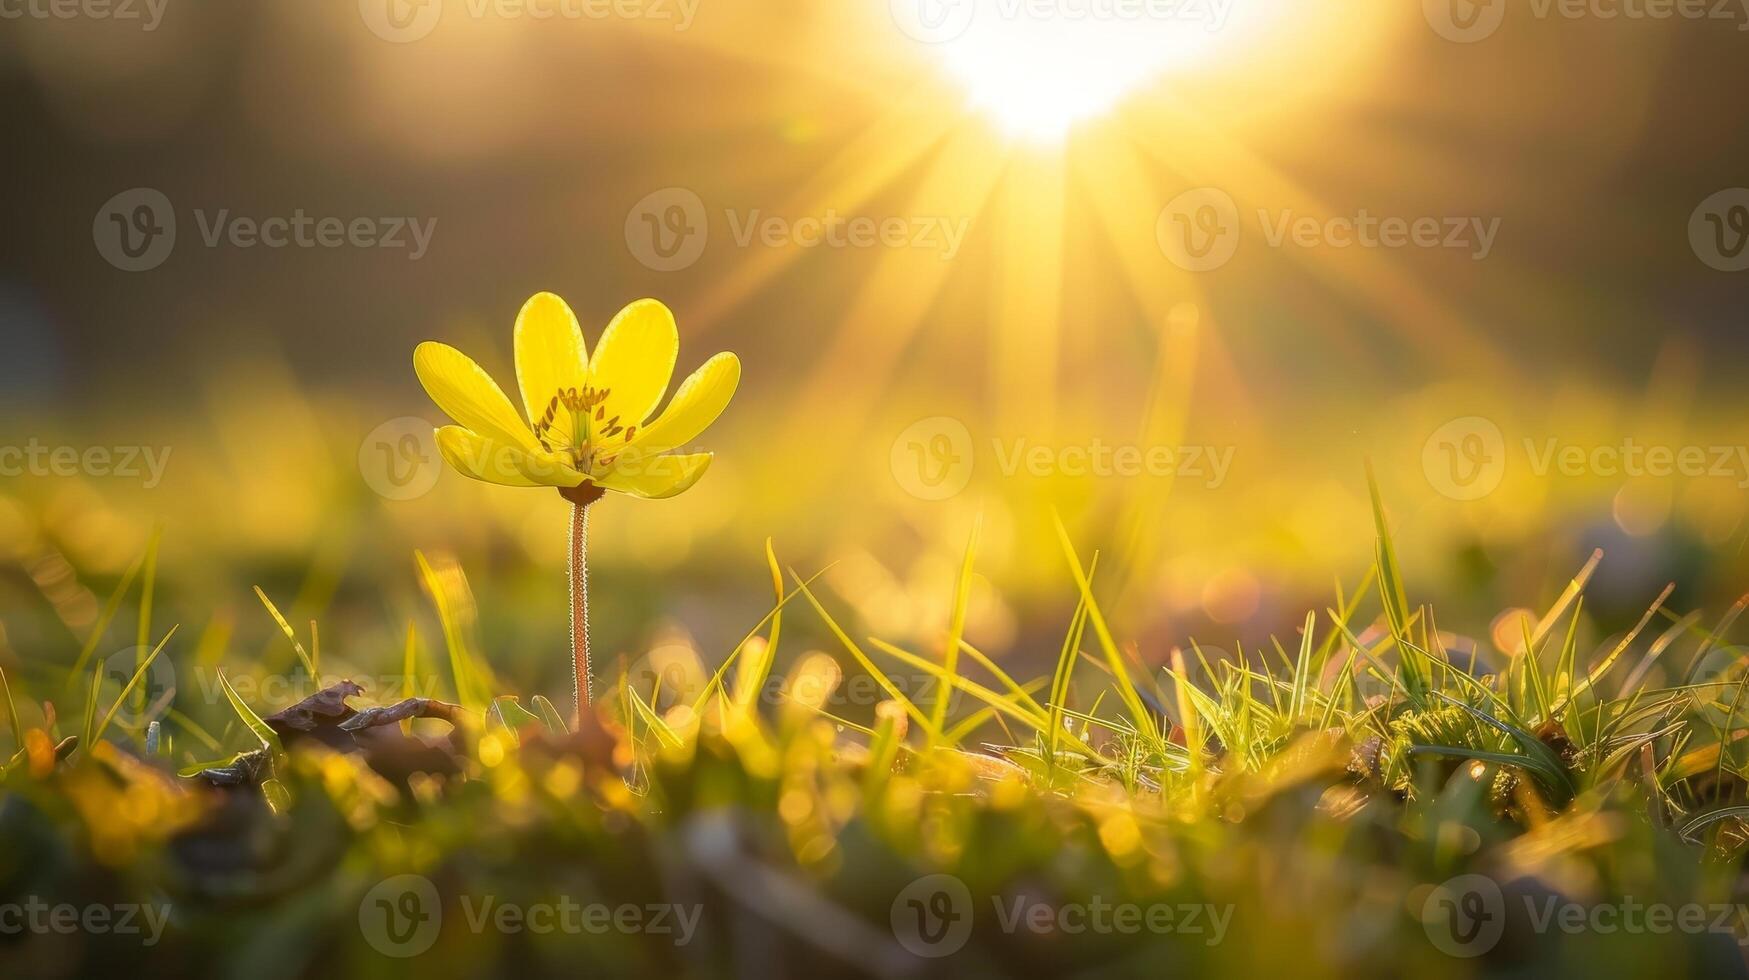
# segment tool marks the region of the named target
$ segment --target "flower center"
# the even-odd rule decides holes
[[[580,390],[574,387],[562,389],[551,398],[540,418],[534,422],[533,431],[543,450],[568,456],[573,466],[586,474],[598,467],[605,468],[611,465],[614,457],[605,454],[609,439],[622,446],[632,438],[638,426],[621,426],[619,416],[607,417],[605,402],[611,389],[586,386]]]

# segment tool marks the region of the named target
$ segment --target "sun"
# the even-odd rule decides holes
[[[1077,124],[1109,112],[1129,94],[1169,72],[1194,64],[1231,39],[1230,4],[1137,0],[920,0],[922,23],[935,26],[936,36],[930,39],[945,70],[966,93],[973,108],[990,116],[1008,134],[1044,144],[1062,140]]]

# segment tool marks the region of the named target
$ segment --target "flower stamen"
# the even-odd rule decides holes
[[[540,444],[543,450],[550,453],[552,449],[547,436],[553,429],[560,400],[560,396],[556,395],[549,402],[541,417],[532,426],[534,436]]]
[[[610,393],[608,388],[596,389],[586,385],[580,390],[575,387],[562,389],[555,395],[554,405],[548,412],[556,414],[558,404],[571,413],[572,430],[569,448],[575,451],[587,448],[590,442],[591,416],[592,411],[598,417],[604,413],[603,403]]]

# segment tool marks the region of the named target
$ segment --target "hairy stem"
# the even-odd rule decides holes
[[[587,583],[587,539],[588,503],[574,502],[571,521],[569,569],[570,601],[570,621],[573,657],[574,681],[574,720],[580,723],[584,707],[590,703],[591,666],[588,639]]]

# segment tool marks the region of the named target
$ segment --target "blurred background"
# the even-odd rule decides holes
[[[1674,607],[1720,613],[1745,586],[1749,332],[1749,127],[1742,125],[1749,11],[1629,16],[1612,3],[1573,12],[1458,0],[1198,0],[1175,3],[984,0],[256,0],[18,1],[0,16],[0,110],[7,135],[0,243],[0,665],[26,676],[68,667],[101,620],[104,601],[157,532],[153,632],[181,623],[177,646],[216,660],[290,659],[289,647],[250,591],[261,585],[299,629],[316,619],[327,655],[365,670],[397,664],[409,620],[430,648],[439,643],[412,554],[466,575],[482,648],[518,691],[566,688],[563,556],[568,509],[556,495],[477,485],[439,467],[428,429],[444,421],[412,376],[411,348],[429,338],[460,346],[511,389],[510,326],[523,299],[546,288],[572,303],[590,340],[624,302],[655,295],[678,315],[681,376],[718,350],[738,351],[746,370],[735,404],[702,440],[717,458],[700,486],[669,502],[611,498],[595,509],[591,542],[596,649],[627,657],[680,644],[717,663],[771,606],[763,543],[804,577],[824,569],[832,606],[861,634],[936,649],[971,526],[983,517],[968,637],[1030,677],[1055,655],[1075,594],[1050,515],[1060,512],[1120,633],[1151,663],[1188,638],[1225,648],[1283,635],[1357,586],[1373,555],[1364,466],[1375,466],[1416,600],[1438,603],[1441,628],[1482,637],[1519,607],[1547,605],[1596,547],[1606,552],[1590,597],[1602,636],[1631,623],[1671,581]],[[125,647],[132,622],[98,647]]]

